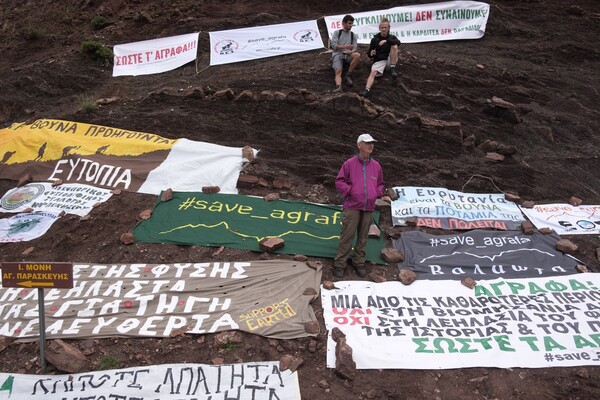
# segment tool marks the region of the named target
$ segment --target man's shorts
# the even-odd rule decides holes
[[[332,67],[334,70],[341,69],[343,68],[344,64],[349,65],[352,59],[352,58],[351,54],[346,55],[340,52],[334,52],[332,58]]]
[[[388,57],[388,59],[374,62],[371,68],[371,71],[375,70],[379,72],[379,73],[383,73],[385,69],[389,69],[391,65],[391,57]]]

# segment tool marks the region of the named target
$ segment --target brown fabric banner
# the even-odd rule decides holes
[[[75,338],[119,336],[166,337],[184,333],[200,334],[231,330],[239,330],[277,339],[293,339],[318,333],[308,328],[319,327],[310,303],[318,297],[322,267],[310,268],[307,263],[285,260],[269,260],[271,261],[162,264],[73,264],[74,288],[45,290],[46,333],[48,338]],[[39,334],[37,289],[19,288],[1,288],[0,296],[0,335],[23,339],[35,340]]]

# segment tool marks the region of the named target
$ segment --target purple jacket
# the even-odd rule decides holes
[[[374,211],[376,199],[383,196],[385,189],[382,168],[378,162],[370,158],[364,162],[358,155],[345,161],[338,174],[335,182],[337,191],[343,196],[344,200],[343,207],[346,209],[353,209],[367,211]]]

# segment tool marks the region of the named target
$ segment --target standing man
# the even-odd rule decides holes
[[[331,47],[333,51],[332,60],[332,67],[335,72],[335,79],[336,89],[333,91],[338,93],[342,92],[342,72],[345,64],[349,67],[346,74],[345,81],[346,85],[353,86],[353,81],[350,75],[358,65],[360,61],[360,55],[357,51],[358,36],[351,31],[353,25],[354,19],[351,15],[345,15],[342,21],[343,28],[334,32],[331,39]]]
[[[397,78],[395,67],[398,60],[398,48],[400,41],[396,36],[389,34],[390,28],[390,24],[388,18],[382,18],[379,25],[380,32],[373,37],[370,43],[367,54],[374,62],[371,68],[371,72],[368,78],[365,89],[359,93],[362,97],[367,97],[376,77],[383,75],[384,70],[390,68],[390,74],[393,79]]]
[[[342,217],[342,225],[337,252],[334,263],[334,276],[342,279],[356,234],[357,238],[352,259],[352,264],[357,274],[361,277],[366,276],[365,262],[368,234],[375,208],[376,199],[382,197],[385,201],[390,201],[389,196],[383,196],[385,189],[382,169],[379,163],[371,157],[376,140],[369,134],[361,134],[357,140],[359,154],[345,161],[336,178],[336,189],[344,198]]]

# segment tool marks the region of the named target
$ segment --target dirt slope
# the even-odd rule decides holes
[[[598,134],[600,102],[600,51],[597,47],[600,22],[600,3],[594,0],[581,0],[574,5],[560,0],[491,2],[491,14],[484,39],[403,45],[398,70],[402,76],[397,82],[384,77],[374,88],[371,100],[364,102],[355,95],[363,86],[369,71],[363,66],[354,76],[356,85],[341,96],[334,96],[329,54],[321,51],[208,68],[208,31],[316,19],[326,15],[382,9],[401,4],[379,1],[215,1],[167,0],[159,1],[91,0],[66,2],[53,0],[28,1],[4,0],[0,6],[0,127],[34,118],[55,118],[154,133],[171,138],[181,137],[231,146],[250,145],[261,150],[259,159],[246,171],[269,180],[285,179],[294,183],[292,190],[281,192],[282,198],[340,203],[332,183],[342,161],[353,153],[356,135],[365,131],[385,140],[376,146],[375,156],[383,166],[388,185],[436,186],[475,192],[511,191],[537,203],[566,202],[573,194],[588,204],[600,204],[600,138]],[[345,381],[325,367],[324,333],[318,337],[318,351],[310,352],[310,339],[279,342],[245,334],[241,345],[228,350],[215,345],[210,334],[206,338],[186,336],[169,339],[107,339],[72,342],[94,350],[89,357],[96,363],[108,356],[118,357],[120,367],[175,362],[210,363],[216,356],[232,362],[278,359],[285,353],[297,354],[306,360],[299,371],[302,396],[307,399],[340,399],[363,398],[374,388],[379,399],[599,399],[600,368],[502,369],[475,368],[437,371],[385,370],[361,371],[355,381]],[[0,261],[43,260],[113,263],[196,261],[210,259],[215,249],[193,246],[121,245],[118,237],[137,223],[137,213],[154,205],[155,197],[124,193],[94,210],[94,218],[88,221],[67,217],[56,223],[45,237],[26,243],[0,245]],[[199,68],[192,64],[160,75],[111,78],[111,68],[102,69],[78,52],[83,40],[96,40],[109,45],[193,32],[201,31]],[[1,371],[36,373],[37,346],[33,344],[13,344],[1,355]],[[233,100],[209,93],[229,88],[238,96],[245,90],[293,93],[287,100]],[[597,236],[570,237],[580,247],[577,256],[597,272],[600,264],[593,253],[600,243]],[[478,146],[488,139],[518,150],[502,162],[489,161]],[[474,141],[474,146],[464,146],[457,131],[427,128],[426,119],[461,123],[462,136]],[[214,260],[253,260],[264,256],[256,253],[227,249]],[[116,97],[114,101],[87,112],[81,109],[84,101]],[[109,23],[101,29],[92,29],[91,20],[101,14]],[[240,193],[264,195],[273,188],[240,188]],[[514,110],[493,106],[494,96],[514,105]],[[331,279],[332,260],[324,259],[324,279]],[[0,193],[14,187],[15,182],[0,179]],[[321,379],[330,383],[328,391],[318,386]],[[389,212],[383,215],[383,225],[390,224]],[[313,305],[319,317],[323,316],[318,302]],[[22,254],[27,247],[35,247],[29,255]],[[391,279],[395,270],[382,271]],[[194,88],[209,95],[200,97]]]

